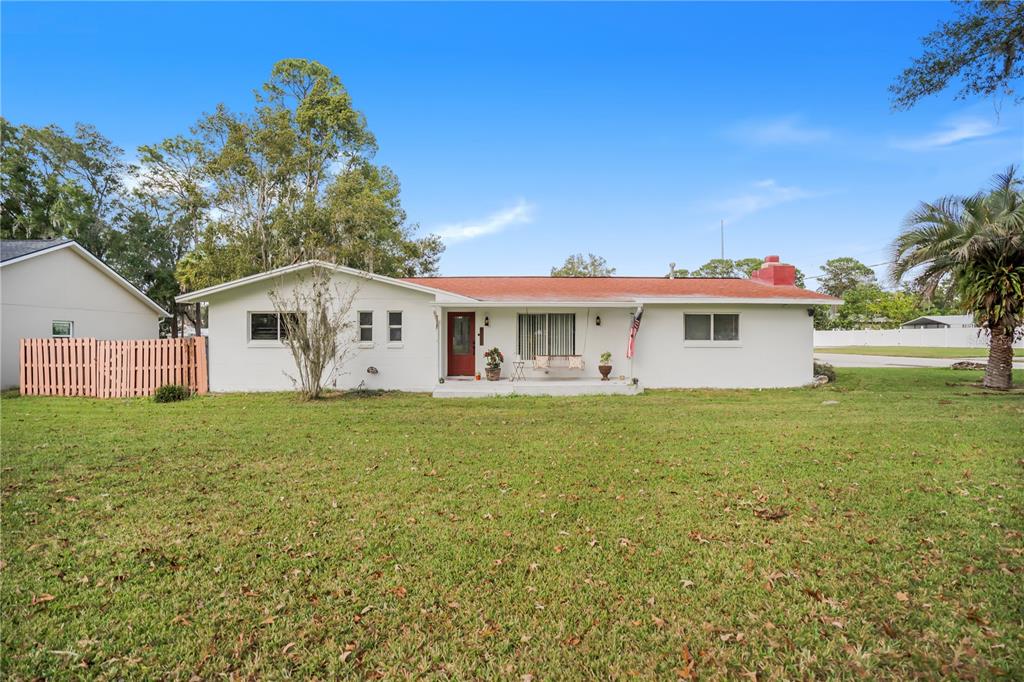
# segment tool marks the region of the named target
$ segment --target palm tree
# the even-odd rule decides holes
[[[990,337],[989,357],[983,384],[990,388],[1006,389],[1012,386],[1013,342],[1022,336],[1024,322],[1024,184],[1012,166],[1006,172],[995,176],[991,189],[968,197],[948,196],[931,203],[923,203],[907,217],[903,231],[893,244],[892,279],[898,283],[910,274],[926,297],[930,297],[941,283],[950,278],[956,285],[965,308],[973,313],[978,324],[987,330]]]

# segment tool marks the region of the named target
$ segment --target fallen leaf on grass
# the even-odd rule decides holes
[[[652,621],[656,628],[660,629],[664,628],[666,624],[665,620],[656,616],[652,616]]]
[[[689,538],[695,541],[699,544],[710,544],[710,540],[706,539],[700,532],[694,531],[689,532]]]
[[[789,511],[782,507],[775,508],[759,508],[754,510],[754,515],[760,519],[775,521],[783,519],[789,515]]]
[[[282,655],[287,655],[290,650],[295,647],[296,643],[294,642],[289,642],[282,650]]]
[[[260,622],[260,625],[268,625],[273,624],[276,619],[276,616],[272,615],[270,615]]]
[[[405,598],[407,595],[407,589],[402,586],[398,586],[392,590],[394,595],[399,598]]]
[[[35,605],[51,601],[55,599],[55,595],[44,593],[37,596],[33,596],[31,603],[31,605]]]
[[[682,655],[684,666],[676,670],[676,674],[678,679],[688,680],[697,678],[696,671],[696,663],[687,646],[684,646],[682,650]]]
[[[175,616],[171,621],[172,624],[179,624],[185,626],[191,625],[191,622],[184,615],[180,615]]]
[[[904,603],[909,601],[909,595],[905,592],[896,592],[895,596],[896,600]]]
[[[773,571],[766,576],[767,583],[763,587],[768,591],[773,591],[775,586],[776,581],[786,578],[787,576],[786,574],[778,571]]]

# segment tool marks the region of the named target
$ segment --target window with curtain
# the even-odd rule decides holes
[[[554,313],[550,314],[518,314],[518,354],[524,360],[531,360],[538,355],[575,355],[575,313]]]

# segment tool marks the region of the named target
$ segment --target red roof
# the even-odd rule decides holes
[[[747,299],[798,299],[813,303],[833,303],[839,301],[827,295],[794,286],[775,286],[748,279],[734,278],[599,277],[502,276],[479,276],[475,277],[431,277],[405,278],[404,281],[425,286],[480,300],[505,301],[549,300],[554,301],[630,301],[640,298],[673,298],[677,297]]]

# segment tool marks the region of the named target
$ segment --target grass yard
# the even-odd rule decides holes
[[[988,358],[988,348],[952,348],[930,347],[892,346],[848,346],[846,347],[823,347],[815,348],[815,352],[822,353],[854,354],[861,355],[907,357],[930,358],[954,358]]]
[[[419,677],[572,679],[715,677],[758,673],[757,679],[959,677],[1024,678],[1024,394],[990,394],[970,385],[981,373],[935,369],[838,370],[839,385],[815,390],[651,392],[639,397],[523,398],[442,401],[415,395],[331,399],[304,405],[288,395],[227,395],[164,405],[145,400],[4,398],[2,409],[2,668],[5,678]]]

